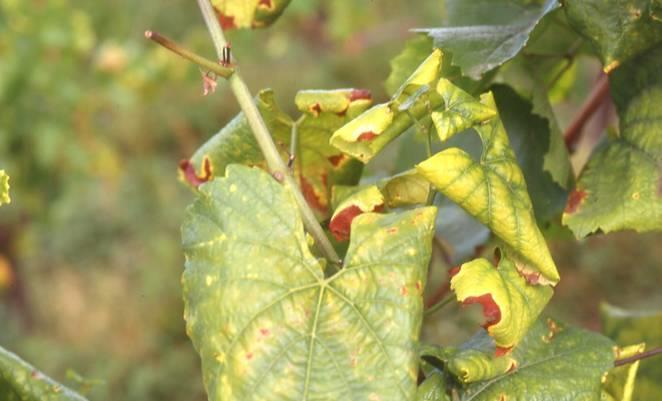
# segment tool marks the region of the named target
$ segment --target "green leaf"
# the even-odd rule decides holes
[[[418,388],[416,397],[416,401],[452,401],[446,392],[446,384],[443,375],[438,371],[432,371],[430,374]]]
[[[10,185],[9,184],[9,177],[4,170],[0,170],[0,206],[3,204],[9,204],[11,201],[9,194]]]
[[[0,347],[0,398],[4,401],[85,401],[85,398],[48,377],[26,362],[21,359],[16,355]]]
[[[366,109],[371,103],[370,93],[364,90],[352,89],[321,91],[300,91],[295,98],[295,103],[303,115],[296,123],[276,106],[273,90],[262,90],[256,98],[257,105],[274,140],[285,161],[289,156],[292,129],[296,125],[297,133],[297,154],[294,162],[295,172],[305,198],[321,220],[328,217],[332,185],[355,185],[358,181],[362,166],[359,162],[352,160],[341,152],[329,145],[328,141],[332,133]],[[266,163],[244,115],[240,113],[218,133],[208,140],[189,160],[183,161],[180,165],[180,173],[185,180],[194,187],[212,179],[217,172],[223,173],[228,164],[237,163],[266,168]]]
[[[189,209],[182,229],[186,260],[183,282],[187,331],[202,359],[204,379],[210,400],[280,400],[301,399],[410,400],[416,395],[418,337],[422,321],[422,295],[430,256],[435,208],[423,208],[396,214],[365,213],[353,220],[350,244],[342,271],[325,279],[323,262],[313,256],[307,245],[301,218],[290,192],[264,171],[231,164],[225,175],[200,187],[199,199]]]
[[[329,226],[330,230],[338,241],[344,241],[350,239],[351,224],[354,218],[364,213],[382,211],[384,204],[384,197],[378,188],[373,185],[360,190],[347,197],[336,209],[330,221]]]
[[[632,401],[637,371],[639,367],[640,361],[635,362],[622,366],[616,367],[610,370],[603,384],[602,401]],[[616,359],[621,359],[630,357],[645,351],[645,343],[635,345],[628,346],[621,348],[616,346],[615,351]]]
[[[540,319],[534,324],[518,346],[512,352],[511,357],[516,363],[515,367],[507,373],[485,381],[473,383],[463,388],[460,398],[463,401],[526,400],[547,401],[569,400],[578,401],[599,401],[601,394],[601,380],[605,372],[613,366],[614,358],[612,349],[613,343],[608,339],[598,334],[558,323],[551,319]],[[490,348],[486,332],[481,332],[469,341],[466,348],[473,348],[486,353],[493,353],[493,344]]]
[[[429,159],[416,166],[417,171],[428,180],[442,193],[487,226],[511,248],[517,252],[529,266],[519,268],[528,275],[537,275],[537,281],[554,284],[559,281],[559,276],[544,239],[536,223],[534,212],[522,171],[518,165],[504,128],[499,118],[493,118],[489,123],[475,127],[483,144],[483,153],[479,162],[474,161],[470,155],[461,149],[453,147],[442,151]],[[484,104],[496,110],[496,106],[492,94],[486,94],[483,100]]]
[[[460,382],[464,384],[491,379],[506,373],[515,368],[516,361],[510,355],[500,356],[495,355],[493,343],[489,341],[489,338],[480,338],[486,344],[479,344],[472,341],[480,339],[475,335],[469,342],[464,344],[459,348],[452,347],[424,346],[420,353],[425,361],[430,361],[430,358],[435,359],[444,364],[445,369],[450,373]]]
[[[629,229],[642,232],[662,229],[662,123],[662,73],[662,47],[658,47],[615,70],[610,77],[610,89],[618,110],[620,119],[620,134],[596,150],[581,173],[575,189],[570,195],[562,221],[580,238],[599,230],[605,233]]]
[[[224,29],[243,28],[258,28],[267,26],[274,22],[281,14],[290,2],[290,0],[211,0],[221,23]]]
[[[640,343],[646,343],[646,347],[650,349],[662,346],[662,310],[644,311],[637,311],[627,310],[603,303],[600,308],[603,332],[621,346]],[[662,399],[662,384],[659,379],[662,375],[662,364],[653,358],[641,361],[633,397],[634,401],[642,401]]]
[[[616,0],[612,1],[596,0],[564,0],[564,8],[569,20],[573,27],[589,40],[597,51],[603,63],[605,72],[610,72],[629,59],[655,46],[662,41],[662,3],[658,0]]]
[[[518,162],[522,169],[537,221],[541,222],[559,221],[567,199],[567,193],[552,177],[544,167],[545,159],[550,153],[554,133],[550,132],[549,121],[534,113],[532,104],[520,96],[508,86],[502,85],[496,85],[491,88],[505,129],[508,134],[510,143],[516,154]],[[566,150],[556,162],[570,166],[568,155]]]
[[[485,328],[494,339],[497,346],[503,349],[509,349],[517,345],[526,334],[530,327],[536,320],[554,293],[552,287],[545,285],[533,285],[527,282],[527,278],[519,272],[515,263],[508,259],[508,255],[502,255],[496,267],[486,259],[477,259],[460,266],[459,270],[454,271],[451,281],[451,289],[455,291],[458,301],[464,304],[480,303],[486,318]]]
[[[439,105],[442,100],[434,98],[434,91],[428,90],[439,77],[439,71],[442,59],[442,52],[436,48],[428,57],[400,87],[389,102],[377,105],[368,110],[336,131],[331,138],[330,143],[345,153],[366,163],[374,157],[381,149],[411,126],[414,122],[412,118],[416,119],[421,118]]]
[[[424,32],[434,39],[435,46],[453,52],[453,62],[460,67],[464,73],[475,79],[479,78],[486,72],[491,70],[516,56],[526,44],[530,34],[541,19],[548,13],[558,7],[558,0],[547,0],[543,3],[527,1],[497,0],[446,0],[449,24],[456,25],[441,28],[419,29],[418,32]]]

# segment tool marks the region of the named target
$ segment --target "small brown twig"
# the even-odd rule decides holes
[[[168,38],[156,32],[148,30],[149,31],[145,31],[145,37],[157,43],[178,55],[219,76],[225,78],[229,78],[234,72],[234,68],[217,63],[190,51]]]
[[[581,136],[584,127],[594,114],[606,100],[609,95],[609,82],[606,74],[601,74],[601,75],[586,101],[578,113],[564,133],[564,138],[567,149],[571,152],[574,150]]]
[[[658,347],[629,357],[617,360],[613,363],[616,367],[628,364],[647,358],[657,355],[662,354],[662,347]]]

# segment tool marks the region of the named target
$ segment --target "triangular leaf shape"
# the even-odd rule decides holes
[[[521,264],[520,270],[531,276],[531,281],[554,284],[558,282],[559,276],[546,244],[545,240],[536,223],[534,212],[523,175],[509,142],[507,134],[499,118],[495,117],[486,124],[475,127],[483,143],[483,152],[479,162],[474,161],[469,154],[461,149],[453,147],[444,150],[416,166],[417,172],[427,179],[442,193],[490,228],[493,232],[528,263]],[[485,105],[496,110],[493,95],[489,92],[481,99]]]
[[[0,205],[7,204],[11,202],[9,194],[9,188],[10,190],[9,181],[9,177],[4,170],[0,170]]]
[[[510,355],[516,363],[514,367],[504,374],[491,379],[470,384],[461,390],[460,400],[465,401],[523,400],[551,401],[565,400],[582,401],[599,401],[601,394],[601,378],[614,365],[613,342],[599,334],[568,326],[550,319],[539,319],[531,328],[521,342]],[[489,354],[493,353],[493,348],[486,339],[487,334],[483,331],[469,341],[468,346]]]
[[[662,47],[658,47],[615,70],[610,77],[610,89],[620,116],[620,135],[597,149],[581,173],[575,189],[570,195],[562,221],[580,238],[599,230],[605,233],[630,229],[640,232],[662,230],[662,134],[662,73]]]
[[[85,398],[64,386],[56,382],[39,371],[16,355],[0,347],[0,399],[4,401],[86,401]]]
[[[290,2],[290,0],[211,0],[219,18],[220,22],[224,29],[243,28],[258,28],[267,26],[274,22],[281,14]]]
[[[362,166],[327,143],[333,132],[366,109],[371,104],[371,97],[368,91],[356,89],[342,89],[340,90],[312,90],[300,91],[295,98],[296,107],[304,114],[296,123],[276,105],[273,90],[262,90],[256,98],[258,108],[284,160],[288,160],[292,131],[296,126],[297,134],[297,154],[294,162],[295,172],[305,198],[321,220],[328,218],[330,195],[332,185],[353,185],[357,183]],[[183,161],[180,165],[180,174],[191,186],[197,186],[224,172],[227,165],[237,163],[261,167],[267,166],[244,115],[240,113],[219,132],[207,141],[189,160]]]
[[[319,400],[409,400],[415,397],[418,360],[417,345],[422,318],[422,296],[431,249],[435,208],[423,208],[396,214],[365,213],[353,220],[351,238],[343,269],[325,279],[323,263],[313,256],[307,245],[301,218],[291,193],[264,171],[230,164],[225,175],[201,186],[199,198],[189,209],[182,229],[186,258],[186,268],[183,278],[187,331],[202,359],[204,379],[210,400],[285,400],[296,399]]]
[[[454,271],[451,281],[451,289],[455,291],[458,301],[464,304],[478,303],[482,305],[484,314],[487,320],[484,327],[495,340],[496,345],[502,349],[507,350],[517,345],[529,330],[553,295],[553,291],[550,286],[529,284],[517,269],[515,263],[508,259],[507,255],[502,255],[496,267],[486,259],[477,259],[462,265]]]
[[[450,19],[453,24],[463,26],[452,26],[440,28],[418,29],[417,32],[424,32],[434,39],[435,46],[453,53],[454,63],[460,67],[465,74],[478,80],[482,75],[516,56],[526,44],[533,29],[544,16],[558,7],[558,0],[547,0],[542,3],[520,0],[446,0]]]

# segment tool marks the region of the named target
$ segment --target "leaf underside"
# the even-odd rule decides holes
[[[183,278],[187,331],[202,359],[204,379],[210,400],[370,400],[409,400],[415,396],[418,360],[416,351],[422,316],[422,297],[431,245],[436,208],[423,208],[396,214],[364,214],[354,219],[349,247],[343,269],[326,279],[323,265],[309,250],[298,210],[290,192],[264,171],[231,164],[225,175],[201,186],[198,200],[189,209],[182,229],[186,258],[186,268]]]

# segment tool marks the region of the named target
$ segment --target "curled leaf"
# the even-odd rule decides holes
[[[338,241],[346,241],[350,236],[351,224],[354,218],[364,213],[381,211],[384,205],[384,199],[382,194],[376,186],[370,186],[351,195],[342,202],[336,209],[330,221],[329,226],[330,230]]]
[[[510,146],[507,134],[499,118],[495,117],[486,124],[475,127],[483,146],[483,152],[479,162],[475,161],[466,151],[455,147],[447,148],[416,166],[417,171],[437,188],[442,193],[490,228],[493,232],[526,261],[522,266],[527,274],[539,275],[538,282],[556,284],[560,278],[543,236],[536,223],[534,212],[522,171],[518,165],[514,152]],[[483,97],[483,103],[495,111],[496,107],[491,92]]]
[[[416,396],[416,401],[450,401],[450,398],[446,392],[446,385],[442,373],[438,371],[432,371],[418,388]]]
[[[517,269],[515,263],[508,259],[507,255],[502,255],[496,267],[486,259],[477,259],[462,265],[451,279],[451,289],[455,291],[458,301],[467,304],[479,303],[483,308],[483,312],[486,318],[485,328],[494,339],[498,347],[507,350],[517,345],[526,334],[531,325],[535,322],[553,294],[552,287],[544,285],[531,285],[527,280]]]
[[[410,170],[381,181],[379,185],[384,196],[385,202],[389,208],[393,208],[407,205],[426,204],[431,191],[430,185],[426,179],[420,175],[414,170]]]
[[[442,56],[441,50],[435,49],[399,88],[389,102],[377,105],[365,112],[336,131],[331,138],[330,143],[343,152],[366,163],[370,160],[385,146],[413,124],[412,116],[416,118],[420,118],[434,108],[439,106],[441,100],[430,96],[434,92],[426,90],[438,79]]]

